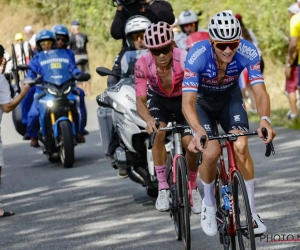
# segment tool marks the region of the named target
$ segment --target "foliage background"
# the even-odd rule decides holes
[[[51,28],[54,24],[59,23],[65,24],[69,27],[72,20],[76,19],[80,21],[82,32],[88,34],[90,42],[88,46],[90,62],[90,67],[92,75],[92,90],[95,95],[102,91],[105,86],[106,79],[97,75],[94,70],[98,66],[105,66],[111,68],[115,57],[119,51],[121,46],[121,41],[115,41],[110,35],[110,26],[115,14],[116,8],[108,4],[108,0],[1,0],[2,6],[0,24],[1,43],[8,46],[13,42],[14,33],[21,32],[25,25],[32,25],[36,32],[42,28]],[[173,0],[169,0],[173,7],[175,16],[178,17],[181,12],[186,9],[190,9],[196,12],[201,10],[203,14],[200,17],[200,27],[206,28],[209,20],[214,14],[222,10],[231,10],[235,13],[240,13],[246,26],[254,32],[260,44],[266,64],[265,77],[267,89],[271,96],[272,110],[280,110],[280,114],[284,114],[287,110],[289,106],[286,98],[283,93],[285,81],[284,72],[284,63],[288,45],[289,23],[289,15],[287,8],[296,0],[200,0],[191,0],[187,1]]]

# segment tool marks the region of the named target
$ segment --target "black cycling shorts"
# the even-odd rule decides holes
[[[249,131],[249,124],[246,109],[239,86],[237,85],[235,89],[229,93],[225,95],[212,98],[207,97],[198,95],[197,99],[196,108],[197,114],[201,125],[206,131],[209,137],[210,136],[216,135],[216,121],[219,122],[223,130],[227,133],[232,130],[236,130]]]
[[[169,98],[170,97],[164,97],[159,95],[155,92],[149,89],[148,88],[147,99],[147,106],[152,116],[157,120],[166,124],[171,121],[171,115],[174,114],[175,116],[175,120],[177,124],[188,125],[187,121],[182,113],[182,96]],[[182,137],[189,135],[193,135],[191,128],[187,128],[182,131]]]

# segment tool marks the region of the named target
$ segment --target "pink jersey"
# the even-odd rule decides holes
[[[146,54],[139,59],[137,61],[135,65],[135,81],[136,97],[141,96],[147,96],[147,84],[149,84],[149,88],[153,91],[162,96],[167,97],[176,97],[182,95],[182,83],[184,75],[184,66],[185,60],[187,53],[186,51],[178,48],[174,48],[173,51],[172,79],[172,89],[170,93],[167,93],[163,88],[160,79],[157,74],[157,70],[155,62],[153,57],[150,52]]]

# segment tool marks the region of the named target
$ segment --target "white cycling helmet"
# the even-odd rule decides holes
[[[125,31],[126,41],[128,45],[131,49],[134,49],[134,45],[132,40],[131,38],[131,34],[145,31],[151,24],[151,21],[145,17],[143,16],[137,15],[128,19],[125,25]]]
[[[232,41],[239,39],[241,35],[241,27],[239,21],[231,14],[227,12],[219,12],[211,19],[209,23],[208,28],[209,33],[212,40],[217,41],[225,42]]]
[[[185,10],[179,15],[178,19],[178,23],[180,26],[183,33],[184,31],[183,26],[186,24],[192,23],[196,23],[196,32],[198,28],[198,21],[199,23],[198,16],[195,12],[194,12],[190,10]]]

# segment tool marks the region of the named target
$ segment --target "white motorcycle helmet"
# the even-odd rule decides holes
[[[128,19],[125,25],[125,31],[126,41],[130,49],[135,49],[131,36],[131,34],[145,31],[151,24],[151,21],[145,17],[144,16],[136,15]]]
[[[196,24],[196,32],[198,29],[198,24],[199,20],[198,19],[198,15],[194,12],[190,10],[185,10],[179,15],[178,20],[178,24],[179,24],[182,31],[183,32],[185,32],[183,27],[185,24],[194,23]]]
[[[231,14],[227,12],[218,12],[210,21],[208,27],[208,29],[211,39],[215,41],[225,42],[232,41],[239,39],[241,35],[241,27],[239,21]]]

